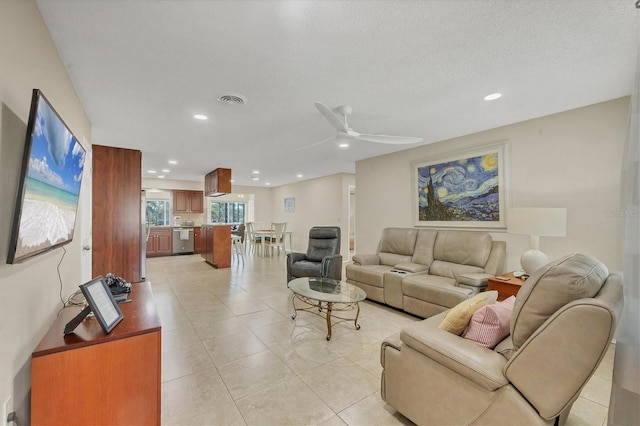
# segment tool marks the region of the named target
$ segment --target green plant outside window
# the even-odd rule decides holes
[[[150,226],[170,226],[170,206],[168,200],[146,200],[146,206],[147,220]]]
[[[245,203],[233,202],[211,202],[210,206],[211,218],[211,223],[245,223]]]

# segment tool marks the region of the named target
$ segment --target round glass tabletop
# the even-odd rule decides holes
[[[366,298],[366,293],[360,288],[348,283],[326,278],[304,277],[294,279],[288,283],[288,287],[297,295],[324,302],[339,303],[353,303],[361,301]]]

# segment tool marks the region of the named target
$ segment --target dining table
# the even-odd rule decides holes
[[[257,240],[259,238],[261,242],[261,251],[263,256],[266,256],[266,239],[275,239],[276,235],[275,230],[269,229],[262,229],[260,230],[254,230],[254,236]],[[293,246],[292,231],[284,231],[283,234],[283,238],[285,241],[285,253],[288,251],[291,252],[293,251]],[[289,243],[287,251],[287,246],[286,243],[287,239]]]

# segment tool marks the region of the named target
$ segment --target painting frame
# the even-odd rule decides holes
[[[295,212],[295,198],[293,197],[288,197],[284,198],[284,211],[288,213],[292,213]]]
[[[506,229],[507,183],[508,164],[507,160],[509,143],[504,141],[411,162],[412,172],[412,186],[413,218],[415,227],[443,227],[485,229],[493,230]]]

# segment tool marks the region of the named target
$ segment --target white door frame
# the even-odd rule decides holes
[[[356,238],[356,224],[355,205],[356,187],[353,185],[349,185],[348,190],[348,214],[347,221],[348,219],[347,234],[347,261],[350,261],[352,257],[356,252],[356,248],[355,244]],[[352,251],[350,245],[350,238],[351,232],[353,232],[354,240],[354,246]]]

